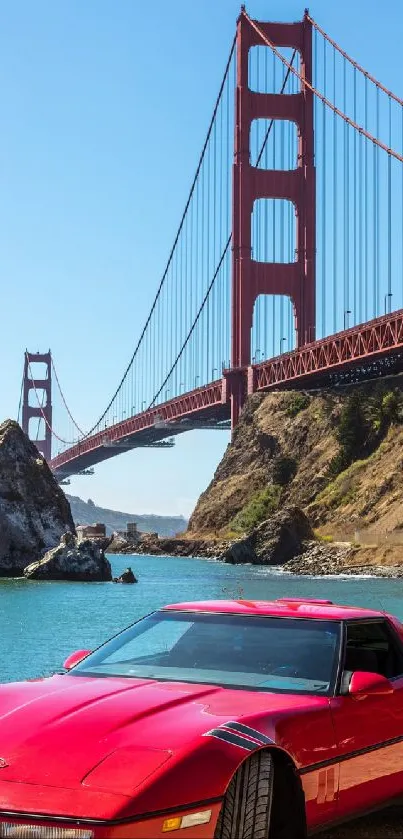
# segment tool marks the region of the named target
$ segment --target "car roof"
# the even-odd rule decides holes
[[[335,604],[331,601],[312,598],[282,598],[274,601],[262,601],[242,599],[236,600],[212,600],[178,603],[165,606],[163,610],[187,611],[209,613],[234,614],[301,618],[337,621],[386,617],[384,612],[352,606]]]

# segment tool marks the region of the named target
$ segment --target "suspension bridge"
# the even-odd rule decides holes
[[[403,371],[403,101],[350,57],[306,11],[301,22],[279,23],[254,21],[242,7],[210,122],[182,216],[147,319],[116,390],[91,428],[83,430],[73,417],[61,387],[51,353],[25,353],[20,409],[23,428],[35,441],[59,479],[89,471],[101,461],[139,446],[172,446],[176,434],[197,428],[234,429],[248,394],[282,388],[315,388]],[[57,391],[67,422],[67,433],[54,421],[54,395]],[[45,372],[36,374],[38,362]]]

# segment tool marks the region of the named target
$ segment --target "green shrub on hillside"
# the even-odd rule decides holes
[[[304,410],[309,406],[310,400],[309,396],[299,392],[291,393],[290,401],[286,409],[286,412],[289,417],[294,418],[299,413]]]
[[[272,513],[278,508],[281,492],[281,487],[275,484],[271,484],[262,490],[257,491],[248,502],[233,519],[230,525],[231,529],[238,533],[249,533]]]
[[[334,539],[333,535],[329,534],[321,534],[314,530],[314,534],[316,539],[321,542],[326,543],[331,543],[335,540]]]
[[[366,458],[378,447],[391,425],[403,422],[403,398],[400,390],[386,391],[380,385],[371,396],[355,392],[348,398],[341,411],[339,422],[335,435],[339,446],[339,450],[329,465],[329,473],[334,476],[339,474],[346,469],[356,460]]]
[[[359,492],[360,476],[361,471],[367,460],[357,460],[344,470],[343,470],[321,490],[316,497],[316,502],[320,502],[324,509],[329,509],[344,506],[354,501]]]

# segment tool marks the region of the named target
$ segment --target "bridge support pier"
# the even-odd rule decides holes
[[[304,84],[304,79],[312,84],[312,27],[306,13],[303,21],[291,24],[273,23],[257,23],[260,34],[253,27],[243,9],[237,27],[237,81],[235,107],[235,143],[233,173],[232,272],[231,351],[231,367],[239,373],[230,382],[232,428],[236,424],[247,394],[246,371],[251,363],[251,333],[255,301],[260,294],[285,295],[292,299],[294,310],[297,347],[301,346],[315,339],[315,192],[313,94]],[[259,262],[252,258],[251,247],[252,214],[254,202],[261,198],[284,199],[293,202],[296,218],[296,259],[290,263]],[[300,91],[296,94],[271,94],[254,92],[249,88],[248,67],[248,54],[253,45],[277,46],[297,49],[300,55]],[[250,164],[250,132],[252,120],[262,118],[296,122],[298,135],[298,151],[295,168],[289,171],[260,169]]]
[[[45,434],[44,439],[33,441],[40,452],[49,463],[51,459],[51,450],[52,436],[51,432],[52,418],[51,379],[51,352],[42,354],[25,352],[23,383],[22,426],[23,431],[29,436],[29,424],[31,418],[36,418],[44,420],[45,426]],[[44,403],[41,407],[38,403],[34,406],[29,405],[29,394],[31,390],[43,391],[44,397]],[[31,377],[31,366],[40,363],[46,364],[46,374],[44,378],[39,379]]]

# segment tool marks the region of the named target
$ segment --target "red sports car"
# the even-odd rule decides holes
[[[0,686],[0,837],[14,839],[75,839],[177,836],[226,839],[299,839],[323,827],[389,804],[403,794],[403,626],[395,618],[376,611],[334,605],[329,601],[284,599],[273,602],[215,601],[170,605],[137,622],[92,653],[80,650],[64,662],[67,672],[40,680]]]

